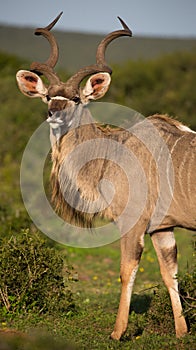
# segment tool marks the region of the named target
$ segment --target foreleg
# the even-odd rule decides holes
[[[126,235],[121,238],[121,266],[120,270],[121,284],[121,294],[119,307],[115,325],[114,330],[111,335],[111,338],[114,339],[119,340],[120,338],[125,332],[127,328],[129,312],[132,291],[138,267],[143,249],[144,243],[144,233],[137,238],[138,234],[135,238],[132,231]]]

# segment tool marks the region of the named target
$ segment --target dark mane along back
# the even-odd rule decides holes
[[[156,125],[156,124],[161,126],[162,125],[169,125],[173,127],[175,127],[176,132],[181,132],[186,129],[191,131],[191,129],[187,128],[189,127],[185,125],[181,122],[175,119],[168,116],[167,114],[165,115],[154,114],[154,115],[148,117],[147,119],[151,121]]]

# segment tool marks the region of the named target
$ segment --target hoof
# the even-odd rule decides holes
[[[120,340],[121,336],[121,334],[120,334],[115,331],[113,331],[110,336],[110,339],[116,340]]]
[[[187,325],[184,319],[183,321],[182,319],[182,323],[176,327],[176,337],[179,338],[180,338],[184,336],[188,333]]]
[[[180,338],[185,336],[185,334],[186,336],[188,332],[187,329],[182,329],[184,330],[177,331],[176,334],[176,338]]]

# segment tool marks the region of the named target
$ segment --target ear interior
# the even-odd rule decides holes
[[[98,73],[93,75],[87,80],[87,81],[85,86],[83,90],[83,95],[87,100],[91,99],[95,100],[100,98],[104,96],[108,89],[111,81],[111,78],[109,73]]]
[[[44,85],[40,77],[36,74],[32,72],[24,70],[19,70],[16,75],[16,79],[18,84],[18,86],[21,92],[25,95],[32,98],[38,97],[43,98],[47,95],[48,90],[47,89]]]

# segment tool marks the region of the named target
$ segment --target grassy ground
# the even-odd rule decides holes
[[[24,317],[21,314],[1,324],[0,349],[4,349],[1,345],[2,338],[6,345],[5,349],[23,349],[27,350],[46,349],[53,349],[57,350],[71,348],[66,344],[74,344],[73,348],[80,349],[154,349],[194,349],[194,341],[196,340],[193,335],[189,335],[181,340],[176,340],[172,320],[167,329],[162,329],[159,325],[157,332],[149,330],[145,331],[145,325],[144,316],[148,309],[154,292],[162,282],[160,275],[156,257],[149,238],[150,237],[146,237],[146,243],[144,253],[140,265],[136,281],[132,302],[128,329],[126,334],[120,342],[112,341],[109,337],[114,325],[117,311],[120,293],[119,265],[120,261],[119,246],[119,241],[104,247],[93,249],[66,248],[70,262],[74,267],[73,279],[78,280],[72,284],[76,305],[76,310],[63,315],[57,314],[41,316],[30,314]],[[187,264],[191,265],[193,261],[191,242],[193,234],[183,231],[178,231],[176,235],[179,251],[178,256],[180,273],[187,269]],[[11,329],[11,333],[7,331]]]

